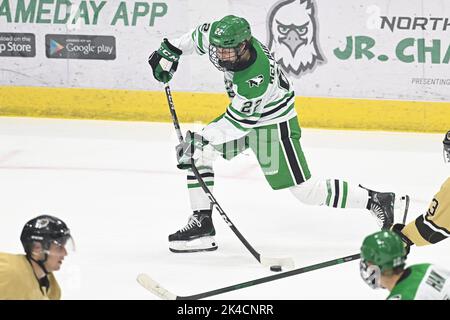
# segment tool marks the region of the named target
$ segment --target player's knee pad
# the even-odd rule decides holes
[[[309,205],[322,205],[326,202],[327,190],[326,182],[321,180],[317,180],[312,178],[298,185],[288,188],[294,196],[303,203]]]

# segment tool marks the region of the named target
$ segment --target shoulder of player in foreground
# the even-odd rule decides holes
[[[388,296],[386,300],[404,300],[402,296],[402,294],[398,294],[400,293],[396,294],[392,294]]]
[[[429,263],[420,263],[418,264],[410,265],[409,267],[404,270],[408,271],[407,275],[406,279],[409,281],[400,281],[401,284],[402,282],[414,284],[419,282],[423,279],[426,274],[428,270],[432,265]]]
[[[442,185],[441,189],[450,189],[450,177],[448,177]]]
[[[411,265],[407,268],[411,269],[411,271],[416,272],[421,272],[425,273],[432,264],[428,263],[421,263],[417,264]]]
[[[6,253],[0,253],[0,283],[11,282],[16,280],[19,276],[19,270],[24,269],[20,267],[26,262],[25,255],[12,254]]]
[[[256,59],[251,66],[241,71],[234,72],[233,82],[237,87],[238,94],[248,99],[252,99],[264,95],[270,85],[274,80],[274,74],[275,70],[271,66],[269,58],[270,54],[269,51],[265,52],[259,41],[252,37],[252,44],[256,53]]]
[[[422,264],[418,264],[412,265],[405,269],[403,274],[394,287],[387,298],[387,300],[414,300],[417,291],[427,271],[430,266],[427,262]]]
[[[61,289],[57,280],[54,274],[49,272],[48,277],[50,284],[50,291],[48,292],[48,296],[50,300],[61,300],[62,292],[61,294]]]

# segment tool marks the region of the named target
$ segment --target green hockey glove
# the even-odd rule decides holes
[[[179,59],[182,51],[174,46],[165,38],[161,44],[160,48],[152,53],[149,58],[148,61],[153,71],[153,75],[155,79],[161,82],[168,83],[172,78],[174,73],[177,69]]]

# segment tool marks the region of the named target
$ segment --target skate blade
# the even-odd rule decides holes
[[[169,251],[176,253],[189,253],[193,252],[212,251],[217,250],[218,247],[213,237],[204,237],[188,241],[175,241],[169,242]]]

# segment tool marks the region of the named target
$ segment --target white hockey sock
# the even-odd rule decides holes
[[[187,181],[188,190],[190,199],[191,207],[192,211],[203,210],[209,210],[211,206],[211,202],[201,187],[192,170],[188,170]],[[200,175],[210,191],[213,192],[214,180],[214,173],[212,167],[198,167]]]
[[[305,204],[312,205],[324,205],[336,208],[356,208],[365,209],[368,202],[368,192],[358,186],[349,184],[345,181],[334,179],[320,180],[312,178],[301,184],[288,188],[296,198]]]

